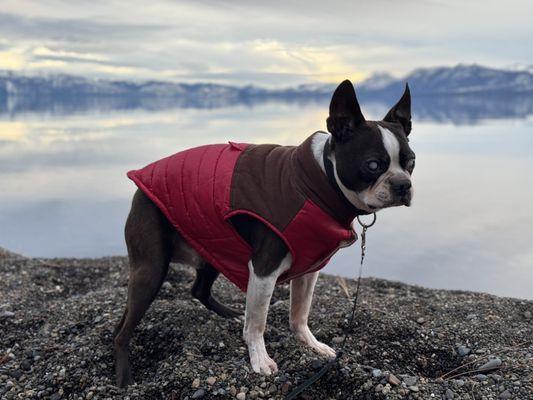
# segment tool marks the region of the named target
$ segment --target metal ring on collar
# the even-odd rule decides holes
[[[373,213],[373,218],[371,223],[367,224],[361,221],[360,217],[358,214],[357,219],[358,223],[364,228],[368,228],[373,226],[375,224],[377,217],[376,218],[376,213]]]

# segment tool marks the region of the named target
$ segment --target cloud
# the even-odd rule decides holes
[[[0,6],[0,50],[5,57],[0,62],[6,68],[34,71],[52,71],[103,76],[118,75],[141,79],[162,79],[207,80],[247,84],[254,80],[261,80],[261,84],[283,85],[319,81],[334,81],[347,77],[357,80],[378,69],[400,74],[420,66],[478,62],[496,66],[533,62],[529,41],[533,30],[528,17],[533,9],[529,2],[516,0],[504,6],[492,0],[466,2],[433,0],[396,2],[385,0],[369,2],[331,1],[326,4],[316,1],[290,0],[272,3],[239,0],[226,2],[216,0],[190,1],[142,1],[94,0],[89,8],[81,1],[37,0],[3,0]]]

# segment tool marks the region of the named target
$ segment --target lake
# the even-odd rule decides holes
[[[123,227],[135,185],[125,177],[126,172],[183,149],[207,143],[234,141],[262,143],[298,144],[314,131],[326,128],[327,101],[305,103],[275,102],[207,109],[183,108],[109,110],[94,108],[69,114],[49,110],[0,115],[0,246],[29,256],[48,257],[93,257],[125,254]],[[380,212],[375,226],[368,231],[365,275],[373,276],[436,288],[472,290],[513,297],[533,298],[533,120],[531,116],[531,101],[526,108],[520,103],[507,113],[491,113],[491,109],[506,110],[510,104],[503,101],[501,107],[493,106],[480,113],[467,107],[458,107],[443,114],[431,107],[415,109],[411,144],[417,155],[417,164],[413,177],[415,193],[412,207],[395,208]],[[324,271],[349,277],[356,276],[360,248],[356,245],[338,253]],[[370,119],[383,117],[387,110],[381,102],[362,102],[364,114]]]

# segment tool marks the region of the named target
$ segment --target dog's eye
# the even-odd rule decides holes
[[[414,170],[415,164],[415,159],[411,159],[407,161],[406,166],[406,170],[412,172]]]
[[[367,162],[367,167],[370,171],[374,172],[378,171],[379,167],[380,167],[379,163],[375,160],[371,160]]]

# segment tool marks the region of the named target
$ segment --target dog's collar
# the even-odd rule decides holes
[[[323,153],[323,161],[325,169],[326,174],[328,178],[328,180],[331,185],[335,190],[340,197],[349,202],[349,201],[344,194],[341,189],[335,177],[334,166],[332,162],[329,157],[331,150],[330,138],[328,138],[324,146]]]

